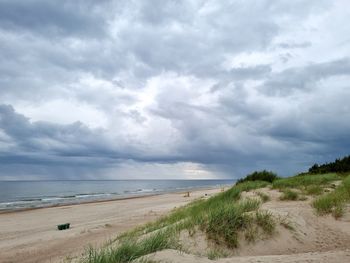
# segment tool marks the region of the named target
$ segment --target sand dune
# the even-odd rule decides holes
[[[272,199],[262,205],[262,209],[267,210],[274,214],[278,218],[284,218],[290,222],[295,229],[291,231],[280,226],[272,238],[264,239],[258,241],[254,243],[245,243],[243,239],[240,247],[231,255],[227,258],[219,259],[218,262],[332,262],[336,263],[341,262],[350,262],[350,211],[349,207],[342,219],[336,220],[331,216],[317,216],[310,204],[311,196],[308,200],[302,201],[280,201],[278,197],[282,194],[276,190],[271,190],[267,189],[259,189],[259,191],[269,195]],[[201,241],[197,234],[194,237],[195,241],[187,243],[197,245],[187,249],[186,253],[182,253],[172,250],[161,251],[149,257],[156,261],[180,263],[193,262],[214,262],[206,257],[205,251],[209,251],[210,247],[206,243]],[[255,195],[254,191],[243,194],[243,196],[251,198]]]

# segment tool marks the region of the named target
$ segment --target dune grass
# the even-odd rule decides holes
[[[136,259],[140,257],[163,249],[170,248],[176,248],[178,245],[174,239],[172,238],[173,234],[169,231],[160,231],[148,237],[141,240],[138,240],[131,238],[124,240],[116,247],[108,247],[97,250],[91,247],[88,250],[85,256],[81,262],[92,263],[110,263],[129,262]]]
[[[214,260],[225,257],[229,256],[229,254],[225,251],[219,248],[212,248],[214,249],[210,249],[207,254],[208,259],[213,260]]]
[[[247,234],[247,241],[252,241],[257,239],[257,235],[261,233],[268,235],[272,234],[275,225],[272,215],[266,214],[259,210],[261,203],[258,199],[248,199],[240,200],[241,192],[266,187],[270,183],[259,181],[252,182],[245,182],[238,185],[234,186],[228,190],[206,200],[203,199],[197,200],[183,207],[175,209],[166,216],[125,233],[119,236],[107,246],[100,249],[89,248],[80,262],[83,263],[110,263],[129,262],[143,257],[148,254],[168,248],[183,249],[179,243],[179,236],[182,231],[187,230],[190,235],[195,231],[200,230],[211,240],[217,245],[232,248],[239,247],[239,233],[251,233],[250,238]],[[210,256],[214,258],[219,255],[213,252]]]
[[[319,197],[313,202],[313,206],[316,210],[318,214],[322,215],[327,214],[333,214],[334,218],[338,218],[342,216],[344,212],[344,207],[346,203],[350,202],[350,175],[349,174],[343,181],[341,185],[337,187],[334,191]]]
[[[325,187],[329,185],[332,181],[333,182],[337,180],[341,180],[340,176],[334,173],[331,173],[327,174],[305,174],[297,176],[275,180],[272,184],[273,189],[278,189],[282,190],[288,188],[294,188],[302,190],[304,190],[308,188],[317,186],[321,187]]]
[[[272,183],[272,189],[278,189],[283,192],[279,200],[298,200],[302,201],[307,199],[306,195],[317,196],[323,194],[326,188],[331,188],[334,186],[333,182],[342,179],[342,177],[334,173],[330,173],[326,174],[302,174],[295,176],[287,178],[283,178],[276,180]]]
[[[271,235],[272,235],[275,229],[276,223],[274,218],[271,212],[265,211],[256,211],[255,216],[257,225],[261,227],[264,233],[264,234]]]
[[[288,189],[284,189],[282,194],[280,198],[280,200],[284,201],[289,200],[295,201],[299,199],[299,193],[295,191]]]
[[[305,193],[305,194],[314,196],[319,195],[321,195],[324,191],[323,187],[322,187],[319,185],[308,185],[310,186],[306,186],[304,191]]]
[[[208,217],[200,226],[206,233],[209,239],[213,240],[218,244],[224,244],[231,248],[239,247],[238,246],[239,243],[238,238],[239,233],[251,227],[254,219],[253,215],[245,212],[250,212],[258,209],[260,205],[259,201],[253,200],[247,200],[239,203],[235,205],[226,204],[220,205],[208,213]]]
[[[271,199],[269,195],[259,191],[254,192],[261,198],[262,202],[265,202],[263,203],[270,201],[270,199]]]
[[[283,193],[280,198],[282,200],[302,200],[303,197],[295,190],[297,189],[303,194],[315,196],[319,196],[313,201],[312,205],[316,210],[319,215],[331,214],[336,218],[341,217],[344,213],[345,204],[350,201],[350,175],[330,173],[326,174],[304,174],[292,177],[275,180],[272,184],[272,188],[281,190]],[[343,180],[341,185],[337,187],[333,182]],[[332,188],[335,190],[325,194],[325,188]]]

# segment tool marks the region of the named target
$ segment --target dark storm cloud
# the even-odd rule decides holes
[[[44,154],[42,155],[50,154],[62,156],[66,155],[77,156],[84,156],[95,155],[108,152],[108,143],[102,140],[96,141],[99,131],[92,131],[82,124],[78,122],[67,125],[60,125],[47,122],[36,122],[32,123],[24,116],[15,112],[12,106],[6,105],[0,105],[0,128],[11,141],[15,142],[14,153],[28,152],[31,153],[36,152]]]
[[[43,1],[39,0],[21,1],[0,1],[0,179],[52,178],[115,178],[128,177],[130,171],[149,169],[149,174],[158,173],[159,166],[178,172],[183,163],[197,164],[214,174],[210,176],[240,176],[255,169],[273,169],[285,175],[300,171],[316,161],[330,160],[347,153],[350,143],[348,136],[350,130],[349,85],[350,67],[347,20],[346,1],[242,1]]]
[[[134,150],[129,143],[125,150],[121,140],[117,145],[112,144],[104,136],[105,131],[101,129],[91,130],[83,124],[79,122],[66,125],[61,125],[48,122],[32,122],[24,116],[15,112],[13,107],[9,105],[0,105],[0,129],[3,133],[0,141],[4,146],[8,143],[11,153],[1,151],[0,163],[4,164],[13,163],[23,163],[42,164],[43,161],[47,164],[65,164],[74,165],[77,161],[79,164],[85,163],[94,166],[83,158],[96,158],[99,164],[98,158],[105,159],[102,163],[116,162],[120,159],[132,159],[143,162],[154,161],[176,161],[173,157],[148,155],[143,157],[141,153],[135,154]],[[76,159],[65,159],[65,157],[73,157]]]

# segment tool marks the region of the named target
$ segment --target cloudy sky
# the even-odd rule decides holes
[[[329,161],[350,153],[350,4],[348,0],[260,1],[240,0],[231,1],[179,0],[128,1],[0,0],[0,180],[54,179],[187,178],[237,178],[257,169],[270,169],[287,176],[304,170],[316,162]]]

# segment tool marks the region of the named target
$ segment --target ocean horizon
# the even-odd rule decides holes
[[[230,179],[180,180],[176,179],[170,180],[147,179],[123,180],[110,180],[37,180],[15,181],[0,181],[0,211],[45,207],[60,205],[76,204],[97,201],[120,199],[131,197],[168,193],[184,190],[191,190],[229,186],[233,185],[236,180]]]

